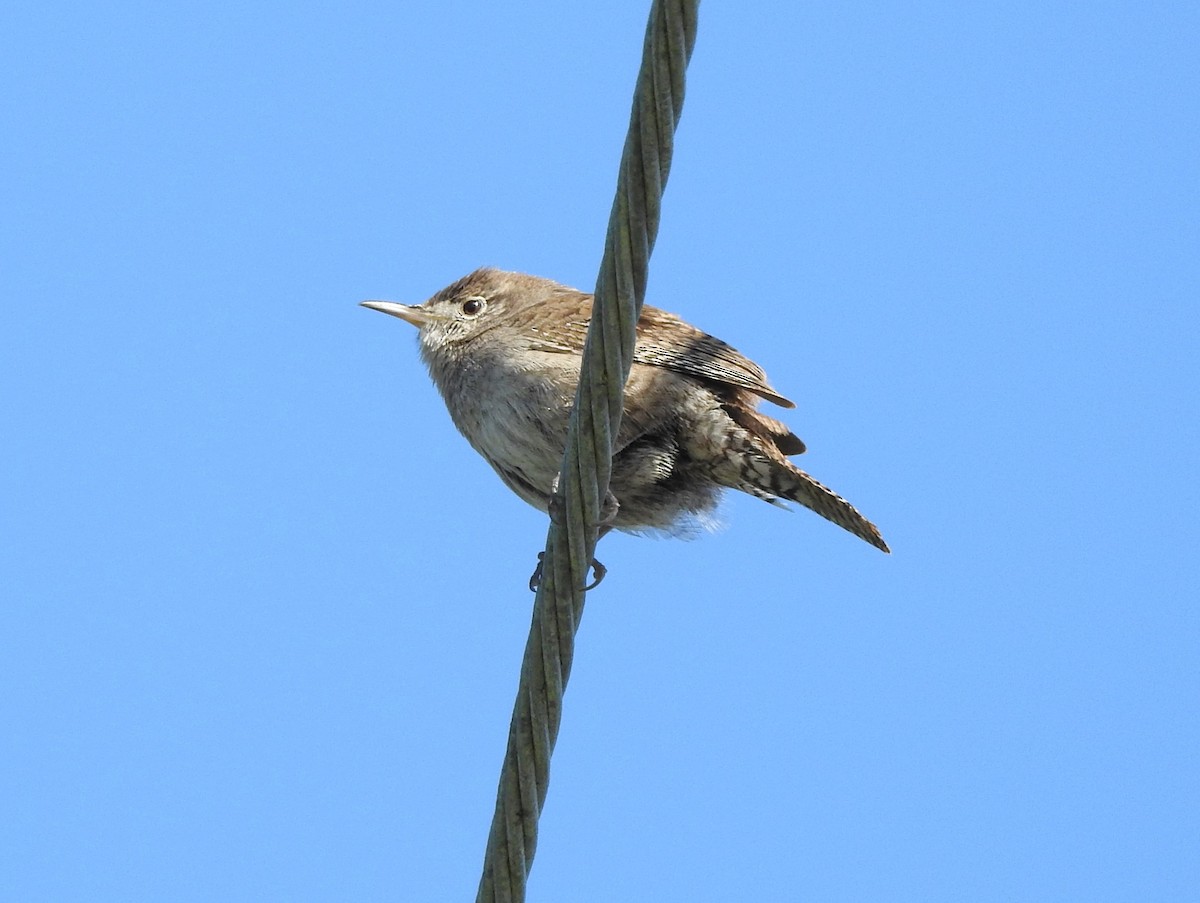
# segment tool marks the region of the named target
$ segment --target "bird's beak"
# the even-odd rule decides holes
[[[368,300],[361,302],[361,306],[400,318],[419,328],[430,324],[435,319],[419,306],[412,306],[394,302]]]

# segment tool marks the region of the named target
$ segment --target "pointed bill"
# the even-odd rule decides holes
[[[433,318],[418,306],[412,306],[394,302],[371,300],[361,302],[361,306],[397,317],[419,328],[430,323]]]

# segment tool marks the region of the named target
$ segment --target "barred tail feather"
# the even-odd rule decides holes
[[[772,468],[771,489],[779,497],[793,501],[808,508],[886,553],[890,553],[890,549],[882,537],[878,528],[843,498],[804,472],[787,463]]]

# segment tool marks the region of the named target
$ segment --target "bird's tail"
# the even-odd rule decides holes
[[[777,496],[801,504],[886,553],[891,552],[878,528],[843,498],[804,472],[786,462],[773,468],[773,490]]]
[[[847,501],[792,464],[786,456],[805,451],[804,443],[782,423],[764,415],[749,404],[731,402],[723,407],[733,422],[714,420],[713,425],[718,434],[704,436],[710,454],[713,446],[721,450],[714,460],[712,474],[718,483],[775,503],[782,499],[795,502],[808,508],[886,553],[890,551],[879,530]]]
[[[737,456],[736,478],[732,473],[724,474],[723,482],[732,487],[772,502],[784,499],[800,504],[885,552],[891,552],[878,528],[842,497],[784,459],[752,452],[747,448],[750,453]]]

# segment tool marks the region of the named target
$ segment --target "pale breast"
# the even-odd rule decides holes
[[[561,364],[563,355],[554,355],[548,364],[534,358],[524,360],[522,369],[493,364],[460,369],[456,376],[440,386],[455,424],[472,445],[492,466],[511,489],[532,505],[545,511],[554,480],[561,464],[574,386],[565,382]]]

